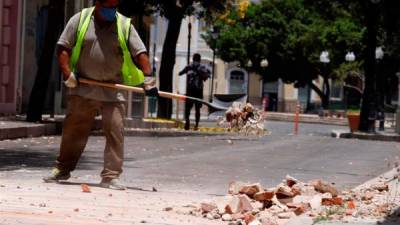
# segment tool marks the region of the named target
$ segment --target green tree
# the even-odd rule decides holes
[[[328,107],[330,92],[328,78],[339,78],[344,75],[333,70],[345,62],[344,57],[347,51],[361,51],[363,47],[361,43],[364,30],[351,16],[347,9],[339,4],[334,4],[329,1],[317,0],[268,0],[264,0],[259,3],[250,5],[244,17],[235,12],[224,18],[219,19],[215,24],[220,32],[217,39],[212,39],[211,30],[205,38],[210,46],[215,46],[217,55],[225,61],[238,61],[242,66],[246,66],[248,59],[252,62],[253,67],[249,69],[259,72],[265,80],[275,80],[279,78],[288,83],[294,83],[298,86],[310,85],[320,96],[324,107]],[[331,62],[325,68],[319,60],[320,53],[325,50],[329,50]],[[324,86],[322,90],[312,82],[319,76],[323,76]],[[269,65],[266,70],[260,67],[260,62],[264,59],[268,59]]]

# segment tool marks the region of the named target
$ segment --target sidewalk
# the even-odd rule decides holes
[[[124,224],[177,225],[226,225],[230,222],[224,222],[220,220],[214,220],[192,215],[193,210],[199,207],[201,202],[214,196],[188,190],[163,190],[159,191],[152,187],[130,187],[125,191],[116,191],[99,187],[97,181],[90,177],[82,178],[72,177],[70,181],[58,184],[44,184],[34,171],[29,172],[33,174],[30,179],[13,179],[0,176],[0,225],[14,225],[18,224],[31,225],[63,225],[74,224],[79,225]],[[356,214],[343,217],[336,221],[323,220],[315,223],[314,218],[304,214],[302,216],[293,218],[286,223],[281,225],[378,225],[394,225],[400,223],[400,218],[396,215],[390,214],[386,217],[360,216],[369,206],[377,203],[373,202],[365,205],[357,202]],[[381,203],[387,198],[397,206],[397,211],[400,201],[400,191],[399,180],[392,177],[399,171],[393,169],[387,173],[371,180],[357,187],[352,191],[361,193],[373,185],[386,181],[390,190],[382,195],[376,194],[375,198]],[[89,185],[90,193],[83,192],[82,184]]]
[[[67,225],[71,224],[78,225],[91,225],[114,224],[123,225],[142,224],[159,225],[157,224],[172,225],[216,225],[221,223],[184,214],[194,208],[193,202],[199,202],[203,196],[197,193],[183,192],[153,192],[151,187],[144,189],[136,187],[130,187],[125,191],[115,191],[98,187],[96,182],[88,184],[91,192],[87,193],[83,192],[81,188],[81,183],[86,181],[74,179],[70,182],[62,184],[44,184],[39,178],[28,180],[0,179],[0,225],[15,225],[19,224],[28,225]],[[174,213],[168,208],[173,207]]]
[[[395,133],[393,129],[387,129],[384,131],[378,131],[375,133],[351,132],[348,130],[334,130],[331,132],[331,136],[335,138],[355,139],[366,140],[379,141],[400,142],[400,135],[396,133]]]

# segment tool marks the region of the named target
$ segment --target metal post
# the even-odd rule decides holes
[[[211,85],[211,89],[209,98],[209,102],[212,102],[213,98],[214,81],[215,73],[215,48],[213,48],[213,54],[212,69]]]
[[[400,72],[396,73],[397,76],[399,81],[398,84],[398,98],[397,102],[396,119],[396,133],[400,134]]]
[[[127,117],[128,119],[132,118],[132,92],[129,91],[128,93],[128,97],[127,110]]]
[[[191,21],[191,17],[188,17],[188,21],[189,19],[188,24],[188,45],[187,60],[187,65],[191,64],[190,63],[191,47],[191,32],[192,26]]]

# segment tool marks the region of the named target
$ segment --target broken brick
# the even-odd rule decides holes
[[[293,209],[293,211],[296,215],[300,215],[304,213],[309,210],[310,210],[310,205],[307,203],[288,203],[287,206],[289,209]]]
[[[229,184],[229,186],[228,193],[234,195],[235,195],[239,194],[240,190],[245,186],[248,185],[248,184],[241,182],[234,181]]]
[[[263,202],[264,201],[271,200],[273,197],[275,193],[272,191],[263,191],[256,193],[253,197],[255,200]]]
[[[314,185],[315,190],[321,193],[331,193],[333,197],[337,197],[339,193],[337,189],[330,184],[322,182],[323,181],[320,180],[312,182],[313,187]]]
[[[298,180],[288,175],[286,177],[286,184],[290,187],[292,187],[299,182]]]
[[[244,220],[245,224],[248,224],[252,222],[255,218],[251,213],[246,213],[244,216]]]
[[[255,183],[255,184],[246,185],[244,186],[240,189],[239,193],[248,195],[248,196],[252,198],[255,194],[263,190],[260,184],[259,183]]]
[[[81,186],[82,192],[86,193],[90,193],[91,191],[88,185],[86,184],[81,184]]]
[[[347,204],[347,208],[350,209],[355,209],[356,207],[354,201],[348,201]]]
[[[363,202],[364,201],[367,201],[373,199],[374,195],[375,194],[369,191],[366,191],[362,197]]]
[[[292,189],[289,187],[285,185],[280,185],[282,186],[279,186],[276,192],[276,196],[278,199],[283,198],[294,197],[294,194],[292,193]]]
[[[205,203],[201,203],[201,209],[203,213],[208,213],[212,211],[218,207],[213,203],[207,203],[203,202]]]
[[[322,205],[327,206],[331,206],[335,205],[342,206],[343,204],[343,199],[339,197],[335,197],[333,198],[323,198],[322,201]]]

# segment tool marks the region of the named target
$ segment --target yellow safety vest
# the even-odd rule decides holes
[[[122,15],[117,12],[117,26],[118,40],[120,44],[123,54],[123,62],[121,70],[121,73],[123,77],[123,84],[131,86],[136,86],[142,84],[144,81],[144,75],[142,71],[135,65],[132,59],[131,54],[127,46],[127,42],[129,39],[129,32],[131,25],[131,19],[129,18],[126,19],[125,28],[125,35],[123,34],[122,27]],[[91,17],[95,8],[93,7],[89,8],[86,8],[82,10],[78,27],[77,32],[77,36],[76,43],[72,51],[70,63],[71,70],[75,72],[77,63],[79,59],[82,47],[83,42],[85,35],[90,23]]]

